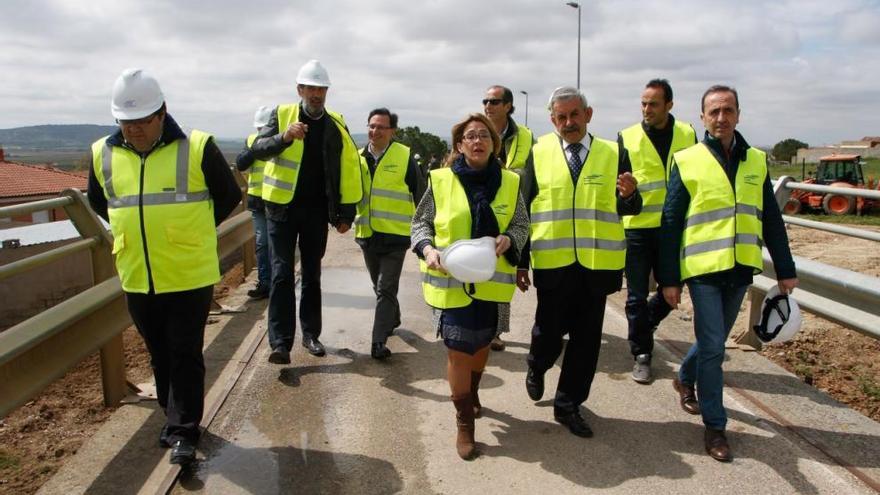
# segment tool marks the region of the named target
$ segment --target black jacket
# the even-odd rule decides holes
[[[658,284],[662,286],[678,286],[682,284],[679,259],[681,240],[685,222],[685,218],[690,202],[690,195],[684,185],[677,167],[674,161],[667,187],[667,194],[662,215],[660,237],[660,258],[657,274]],[[769,174],[763,186],[762,232],[764,243],[770,253],[778,279],[796,278],[796,272],[789,246],[785,226],[774,195]],[[706,134],[703,140],[719,164],[723,167],[732,186],[735,191],[735,178],[740,162],[745,160],[747,151],[750,147],[741,134],[735,130],[735,139],[729,156],[722,148],[720,141]],[[693,280],[716,285],[735,286],[750,285],[753,280],[753,268],[736,263],[734,267],[728,270],[694,277]]]
[[[328,222],[335,227],[341,224],[353,225],[356,212],[356,203],[342,204],[340,200],[340,182],[342,143],[343,137],[326,110],[322,118],[324,122],[323,141],[322,147],[326,198],[327,197]],[[279,155],[294,142],[286,143],[282,140],[282,135],[286,129],[278,129],[277,106],[272,112],[269,122],[261,131],[251,147],[254,158],[262,160],[267,160]],[[285,219],[287,205],[278,205],[266,200],[267,216],[272,219],[281,220]],[[299,114],[301,120],[305,114],[301,102]]]
[[[588,290],[595,295],[605,295],[613,293],[621,289],[622,285],[622,270],[591,270],[583,267],[576,260],[572,265],[553,269],[533,269],[533,281],[536,288],[541,289],[550,289],[556,287],[564,278],[566,271],[573,270],[580,272],[585,280],[589,280]],[[531,211],[532,202],[538,194],[538,190],[533,161],[524,168],[521,191],[528,210]],[[637,188],[630,197],[625,199],[621,198],[619,191],[616,191],[617,199],[617,211],[619,215],[635,215],[641,212],[642,204],[642,198]],[[632,172],[632,167],[625,149],[619,147],[618,175],[627,172]],[[528,269],[530,261],[530,241],[523,249],[519,264],[519,269]]]

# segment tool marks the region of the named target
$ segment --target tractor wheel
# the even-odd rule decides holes
[[[822,205],[825,212],[830,215],[837,215],[837,216],[850,214],[855,210],[856,197],[831,194],[828,194],[823,198]]]
[[[789,198],[786,202],[783,208],[783,213],[787,215],[794,215],[800,213],[802,209],[802,203],[797,199],[793,198]]]

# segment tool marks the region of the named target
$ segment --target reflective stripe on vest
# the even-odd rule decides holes
[[[668,172],[674,153],[692,146],[696,143],[696,136],[693,128],[690,124],[676,120],[674,123],[672,139],[666,165],[663,165],[661,158],[643,128],[640,122],[620,132],[625,149],[628,151],[633,171],[633,175],[638,183],[638,189],[642,197],[643,203],[641,213],[634,216],[623,216],[623,227],[627,229],[639,228],[654,228],[660,226],[663,205],[666,194],[666,182],[668,178]]]
[[[577,261],[583,266],[590,269],[618,270],[624,267],[626,246],[623,226],[617,212],[616,186],[618,167],[618,148],[616,143],[593,137],[589,153],[575,187],[572,181],[560,138],[554,133],[540,137],[533,150],[538,193],[532,202],[530,210],[531,248],[531,262],[534,269],[549,269],[567,266]]]
[[[216,230],[214,224],[213,206],[201,168],[204,149],[211,135],[193,129],[188,138],[161,145],[149,153],[145,160],[128,148],[108,145],[106,137],[92,144],[93,170],[108,203],[108,215],[114,239],[113,252],[122,287],[125,292],[145,293],[149,291],[151,277],[155,293],[177,292],[208,286],[220,280]]]
[[[505,165],[507,169],[519,169],[524,167],[533,143],[533,135],[530,129],[521,125],[517,125],[517,132],[513,135],[510,148],[507,152],[507,157]]]
[[[267,161],[264,171],[262,198],[273,203],[286,204],[293,200],[300,166],[304,150],[304,140],[294,139],[291,145],[286,148],[277,156]],[[342,143],[340,162],[339,202],[343,204],[353,204],[359,202],[362,196],[360,161],[356,146],[347,129],[341,115],[325,109],[327,115],[340,132]],[[291,124],[298,122],[300,104],[279,105],[277,109],[278,129],[282,132]]]
[[[502,255],[496,261],[495,272],[489,281],[475,284],[465,284],[440,271],[429,269],[424,260],[420,260],[423,293],[426,303],[437,308],[448,308],[463,307],[469,305],[472,299],[508,303],[512,298],[515,290],[516,268]],[[434,229],[434,246],[441,251],[457,240],[471,238],[472,221],[469,204],[464,188],[450,168],[442,168],[431,171],[429,177],[435,206]],[[505,232],[513,216],[517,202],[519,186],[519,175],[503,169],[501,185],[491,205],[501,233]]]
[[[258,197],[262,197],[262,190],[264,171],[267,162],[262,160],[255,160],[248,171],[247,180],[248,187],[247,194]],[[248,148],[251,148],[258,134],[255,133],[248,136],[247,141]]]
[[[405,145],[392,141],[376,166],[375,171],[371,176],[361,149],[362,182],[365,187],[364,194],[357,206],[357,216],[355,220],[355,235],[359,238],[366,238],[372,236],[373,231],[404,236],[409,236],[415,206],[408,186],[405,181],[410,157],[410,149]]]
[[[680,256],[681,279],[685,280],[696,276],[723,271],[734,267],[735,263],[752,267],[755,273],[760,273],[763,267],[762,256],[763,239],[762,230],[763,187],[767,176],[766,155],[761,151],[751,147],[747,152],[746,160],[739,163],[734,190],[723,168],[704,143],[675,153],[675,161],[684,185],[691,197],[682,238]]]

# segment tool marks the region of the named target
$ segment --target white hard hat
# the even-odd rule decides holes
[[[476,283],[488,281],[494,275],[496,263],[495,246],[495,238],[486,236],[476,239],[467,239],[454,242],[441,253],[441,263],[452,277],[462,282],[469,283]]]
[[[161,108],[165,100],[157,81],[153,76],[139,68],[129,68],[124,70],[115,82],[112,91],[111,112],[114,118],[122,120],[132,120],[147,117]]]
[[[330,87],[331,83],[330,82],[328,73],[318,60],[313,59],[305,63],[299,70],[296,79],[297,84],[321,87]]]
[[[760,322],[754,328],[756,334],[764,343],[781,343],[790,340],[799,331],[802,321],[802,316],[798,304],[792,295],[781,295],[778,286],[774,285],[768,291],[762,305]]]
[[[417,153],[414,154],[414,159],[419,160],[421,159],[421,156]]]
[[[256,111],[254,115],[254,119],[253,126],[256,128],[267,126],[273,109],[267,106],[260,106]]]

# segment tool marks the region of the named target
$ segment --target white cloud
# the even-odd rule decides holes
[[[550,130],[544,103],[554,87],[575,82],[577,13],[562,0],[420,1],[365,2],[334,0],[319,2],[238,1],[102,0],[75,2],[59,0],[5,0],[0,7],[4,28],[0,33],[0,128],[49,123],[110,123],[108,95],[114,79],[124,67],[142,66],[159,77],[172,114],[182,123],[225,137],[247,136],[254,108],[295,100],[294,77],[300,64],[317,57],[329,69],[332,83],[328,106],[345,114],[353,130],[360,131],[371,107],[386,106],[400,114],[401,125],[416,125],[445,137],[452,123],[469,111],[478,111],[485,86],[499,82],[511,87],[517,97],[515,118],[524,120],[526,107],[520,90],[529,91],[529,123],[539,134]],[[880,4],[875,0],[732,2],[602,0],[582,3],[582,84],[596,111],[590,131],[607,138],[639,118],[638,97],[646,80],[667,77],[675,89],[675,115],[698,125],[699,99],[704,89],[714,83],[730,83],[739,89],[744,113],[739,127],[753,144],[772,144],[788,136],[818,144],[880,133],[875,125],[880,102],[876,83],[880,69],[874,61],[880,40]]]

